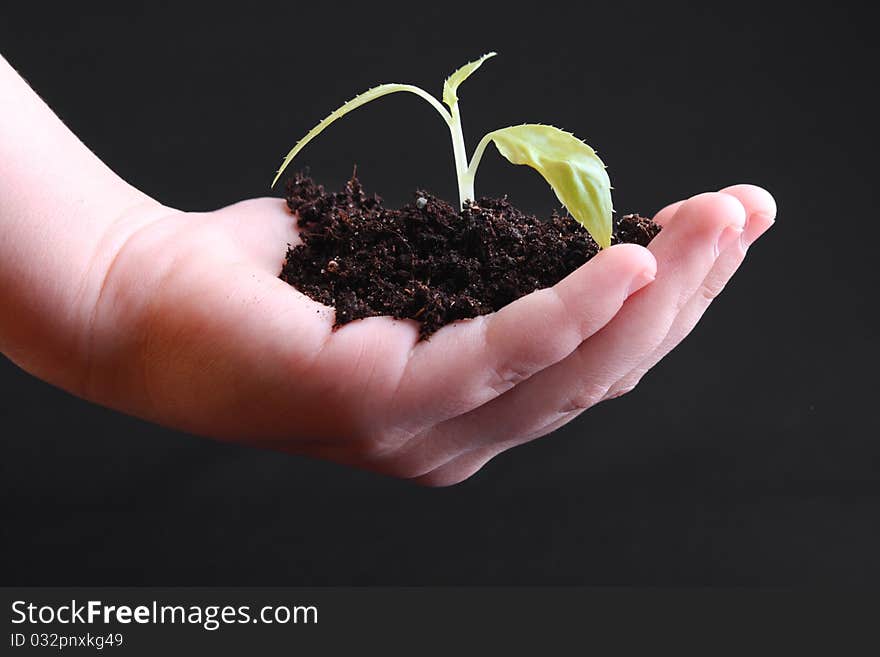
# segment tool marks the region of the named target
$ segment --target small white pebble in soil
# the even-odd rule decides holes
[[[416,207],[420,210],[424,209],[427,205],[427,199],[423,197],[418,197],[416,200]]]

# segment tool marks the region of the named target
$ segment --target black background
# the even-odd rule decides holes
[[[321,462],[231,446],[168,431],[77,400],[0,361],[2,536],[0,579],[5,584],[286,584],[544,584],[722,586],[880,585],[880,444],[876,415],[876,248],[874,242],[877,50],[866,16],[840,3],[784,8],[733,2],[712,6],[644,3],[430,4],[244,3],[233,8],[152,3],[149,12],[76,3],[63,10],[38,3],[10,5],[0,21],[1,51],[81,138],[118,173],[168,205],[204,210],[265,193],[282,155],[316,120],[357,92],[383,81],[413,82],[437,93],[446,74],[490,48],[500,51],[459,93],[470,147],[488,129],[526,121],[548,122],[571,130],[597,148],[610,168],[617,210],[649,213],[674,200],[737,182],[759,183],[775,194],[780,210],[777,225],[751,252],[746,264],[691,337],[625,398],[599,406],[552,436],[503,455],[463,485],[435,491]],[[455,185],[447,131],[428,106],[411,97],[391,97],[350,115],[316,140],[301,158],[328,187],[341,186],[355,162],[368,188],[399,204],[419,185],[454,199]],[[510,193],[515,203],[545,213],[555,201],[539,177],[487,156],[476,181],[479,194]],[[63,258],[64,235],[54,244]]]

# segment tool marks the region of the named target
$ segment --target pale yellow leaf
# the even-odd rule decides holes
[[[478,147],[470,171],[471,176],[488,141],[493,141],[502,155],[514,164],[530,166],[539,172],[550,185],[557,197],[575,219],[584,226],[602,249],[610,246],[612,227],[612,213],[611,184],[604,165],[593,149],[573,135],[552,126],[536,124],[525,124],[493,131],[485,136]]]
[[[371,101],[389,94],[399,92],[407,92],[415,94],[430,103],[441,115],[448,124],[451,120],[450,115],[440,102],[430,94],[415,86],[406,84],[389,83],[372,88],[355,97],[330,114],[314,127],[301,139],[295,145],[284,159],[271,185],[273,188],[283,172],[297,154],[313,139],[331,124],[346,114]]]
[[[481,57],[477,60],[464,65],[451,74],[444,82],[442,99],[451,110],[458,102],[457,90],[460,85],[464,81],[482,65],[484,61],[498,54],[494,52],[489,52]]]

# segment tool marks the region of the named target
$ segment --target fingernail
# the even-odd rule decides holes
[[[744,247],[748,247],[774,225],[776,219],[763,213],[756,213],[750,216],[745,230],[742,235],[741,240]]]
[[[743,227],[737,226],[727,226],[720,235],[716,244],[715,253],[716,257],[741,236],[743,232]]]
[[[655,280],[655,275],[653,271],[644,270],[632,279],[627,292],[627,296],[629,296],[651,282]]]

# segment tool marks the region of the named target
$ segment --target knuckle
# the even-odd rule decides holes
[[[620,386],[615,386],[611,388],[605,396],[605,400],[615,399],[623,396],[633,391],[638,386],[638,381],[634,382],[626,383]]]
[[[521,364],[511,363],[490,368],[489,380],[487,384],[498,396],[508,391],[531,376],[531,369]]]
[[[725,288],[727,282],[723,280],[714,281],[716,280],[710,280],[705,282],[701,286],[700,293],[704,300],[711,302],[720,295]]]
[[[577,413],[588,409],[594,406],[604,397],[605,389],[599,386],[591,385],[583,388],[567,399],[566,402],[557,410],[561,414]]]
[[[575,344],[579,343],[592,332],[593,317],[582,308],[576,308],[555,286],[545,290],[548,297],[552,302],[560,316],[570,320],[564,323],[566,333],[564,342]]]

